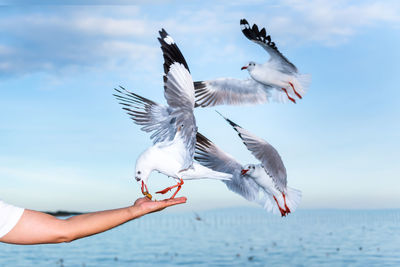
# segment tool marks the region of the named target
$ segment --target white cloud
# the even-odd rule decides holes
[[[12,47],[11,47],[4,45],[0,45],[0,55],[3,54],[11,54],[13,51]]]
[[[268,2],[255,0],[250,3],[216,3],[212,9],[206,7],[190,9],[177,5],[173,15],[166,12],[151,17],[138,6],[72,7],[50,8],[46,10],[29,9],[22,14],[5,16],[0,19],[0,31],[9,41],[0,44],[0,73],[7,75],[16,75],[39,71],[52,72],[70,68],[99,68],[118,71],[137,69],[155,70],[160,60],[159,48],[156,40],[157,30],[163,27],[176,38],[178,38],[184,52],[201,51],[202,55],[197,58],[197,63],[204,66],[218,58],[225,58],[228,62],[234,59],[244,61],[248,52],[247,48],[238,45],[238,40],[242,37],[238,22],[244,15],[250,22],[266,28],[280,46],[287,44],[303,44],[309,42],[326,45],[336,45],[345,42],[358,33],[372,29],[376,25],[384,23],[391,27],[399,25],[400,4],[392,1],[380,2],[376,1],[358,2],[311,0],[287,0]]]
[[[110,15],[101,16],[101,8],[86,14],[81,10],[77,8],[58,13],[29,13],[22,15],[5,17],[0,20],[0,26],[1,30],[8,40],[0,45],[0,74],[7,75],[19,75],[32,72],[57,72],[66,69],[73,69],[77,66],[82,69],[89,68],[117,68],[115,70],[134,69],[139,62],[142,68],[150,65],[155,60],[154,53],[157,48],[155,40],[150,36],[154,35],[154,31],[149,29],[152,24],[146,20],[137,18],[127,19],[121,16],[110,17]],[[133,59],[137,62],[128,62]]]
[[[128,37],[149,35],[149,32],[147,30],[147,24],[144,20],[124,19],[107,18],[97,17],[78,17],[73,23],[74,28],[79,31],[94,35],[97,34],[105,36],[124,36]]]
[[[368,1],[356,3],[351,3],[344,1],[310,0],[312,1],[300,0],[285,0],[281,2],[280,9],[286,10],[286,12],[278,12],[282,15],[271,16],[264,20],[266,25],[275,33],[287,40],[300,40],[300,42],[317,42],[329,45],[341,43],[345,41],[350,37],[370,27],[383,23],[387,23],[391,26],[400,24],[400,3],[392,1],[381,2],[373,1]]]

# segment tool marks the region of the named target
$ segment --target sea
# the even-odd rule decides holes
[[[400,210],[299,210],[283,218],[268,213],[261,209],[241,207],[205,211],[172,213],[165,211],[148,215],[123,225],[107,232],[69,243],[60,244],[27,246],[0,244],[0,266],[140,266],[364,266],[400,266]]]

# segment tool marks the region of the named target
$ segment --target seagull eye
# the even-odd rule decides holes
[[[141,174],[141,171],[138,171],[137,174]]]

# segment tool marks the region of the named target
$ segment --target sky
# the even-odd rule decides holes
[[[133,174],[136,159],[151,143],[149,136],[130,120],[113,97],[113,88],[120,86],[163,104],[162,55],[157,38],[162,27],[173,37],[185,57],[194,80],[204,80],[222,77],[248,78],[248,73],[239,69],[250,61],[262,63],[270,58],[264,50],[244,37],[240,30],[239,21],[243,18],[266,29],[282,53],[304,73],[312,74],[312,83],[305,97],[296,104],[272,103],[254,106],[222,106],[194,110],[199,131],[243,164],[258,163],[233,130],[214,110],[217,110],[244,128],[272,144],[279,152],[287,169],[289,186],[299,189],[304,193],[299,209],[371,209],[400,208],[400,123],[399,78],[400,66],[400,5],[398,1],[340,1],[309,0],[239,1],[111,1],[75,1],[25,0],[13,1],[1,0],[0,8],[0,198],[10,203],[31,209],[88,211],[120,207],[132,204],[141,194]],[[228,190],[219,180],[186,181],[179,195],[188,196],[188,203],[173,210],[200,210],[239,206],[258,207]],[[149,180],[149,190],[154,192],[176,183],[170,178],[154,173]]]

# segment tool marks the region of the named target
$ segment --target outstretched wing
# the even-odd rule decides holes
[[[205,166],[215,171],[223,172],[232,174],[236,172],[240,172],[242,167],[240,163],[239,163],[231,156],[220,149],[213,143],[203,135],[198,132],[196,136],[196,142],[195,159],[204,166]]]
[[[285,192],[287,184],[287,176],[286,169],[280,156],[276,149],[266,141],[252,134],[230,120],[224,117],[225,120],[237,131],[239,136],[250,152],[262,163],[263,167],[268,175],[272,178],[278,190]]]
[[[192,165],[195,147],[197,128],[194,115],[193,113],[195,100],[194,95],[194,87],[192,78],[186,61],[178,47],[172,38],[163,28],[159,33],[160,35],[159,40],[163,54],[164,62],[164,95],[170,108],[173,109],[172,114],[176,119],[176,123],[177,129],[181,129],[181,137],[187,149],[187,155],[185,159],[184,169]]]
[[[115,89],[118,93],[114,95],[132,120],[137,124],[143,126],[141,129],[146,132],[155,132],[150,136],[154,143],[162,142],[166,140],[169,141],[174,138],[176,130],[176,124],[175,126],[176,117],[173,116],[171,108],[159,104],[129,91],[122,87],[119,89]]]
[[[169,106],[175,108],[180,108],[184,107],[188,109],[194,109],[194,87],[192,78],[186,61],[178,47],[172,38],[163,28],[159,33],[160,35],[159,40],[163,54],[164,60],[164,95]]]
[[[206,107],[226,104],[231,105],[254,104],[259,104],[268,102],[271,95],[271,91],[273,88],[267,85],[264,85],[252,79],[241,80],[232,78],[220,78],[215,80],[203,81],[199,81],[194,83],[195,90],[196,106]]]
[[[232,174],[232,178],[229,180],[222,180],[227,185],[228,189],[240,195],[246,199],[255,202],[259,203],[260,188],[254,181],[254,180],[246,176],[242,176],[240,172],[242,168],[241,164],[237,162],[234,158],[220,149],[213,143],[203,135],[197,132],[197,140],[195,154],[195,159],[202,165],[211,169],[215,171]]]
[[[240,23],[243,34],[250,40],[258,44],[266,50],[269,54],[271,58],[270,61],[275,61],[277,65],[283,72],[290,73],[298,73],[296,66],[292,63],[284,56],[281,53],[276,46],[274,42],[271,41],[270,35],[267,35],[264,27],[260,31],[255,23],[251,28],[246,19],[240,19]]]

